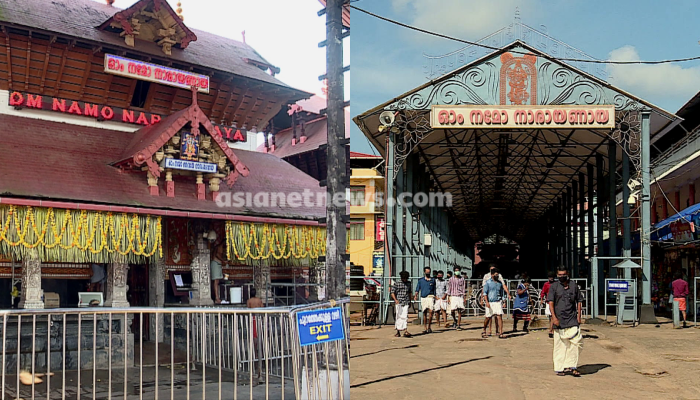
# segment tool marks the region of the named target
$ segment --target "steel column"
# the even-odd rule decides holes
[[[627,202],[630,195],[630,189],[628,185],[630,177],[630,162],[628,153],[626,148],[623,148],[622,167],[622,190],[623,194],[622,196],[623,216],[622,214],[623,222],[623,256],[627,257],[631,256],[631,231],[630,208],[630,204]],[[631,279],[631,269],[625,267],[624,272],[624,279]]]
[[[604,165],[603,156],[599,154],[596,155],[597,175],[597,188],[596,215],[597,241],[598,250],[596,255],[601,256],[609,255],[604,251],[603,245],[604,227],[604,208],[603,203],[605,187]],[[598,260],[596,266],[591,265],[591,268],[596,268],[598,272],[598,278],[597,282],[598,288],[598,297],[602,300],[604,293],[605,278],[604,269],[604,260]]]
[[[641,146],[642,150],[641,157],[642,178],[641,201],[641,230],[640,234],[641,242],[642,268],[642,304],[645,305],[651,304],[651,251],[650,236],[651,232],[650,215],[650,130],[650,114],[647,110],[642,113],[641,140]]]
[[[608,145],[609,171],[609,194],[608,198],[609,212],[609,256],[614,257],[618,256],[617,247],[617,225],[616,202],[616,183],[617,160],[616,156],[617,146],[614,140],[610,139]],[[610,260],[609,278],[617,278],[617,269],[612,267],[615,263]]]
[[[394,182],[393,178],[394,174],[394,145],[395,135],[390,130],[387,134],[386,145],[386,159],[385,163],[386,167],[385,183],[386,187],[385,192],[385,239],[384,254],[385,266],[383,270],[383,275],[385,284],[389,282],[388,278],[394,277],[394,264],[392,259],[394,238],[393,230],[394,220]],[[381,290],[380,320],[385,323],[387,319],[385,303],[388,299],[388,288]]]
[[[577,277],[580,277],[580,275],[585,269],[584,263],[585,263],[586,246],[585,215],[584,208],[585,210],[585,176],[583,172],[579,172],[579,201],[577,213],[578,218],[577,221],[579,228],[579,254],[577,262]]]
[[[573,231],[571,238],[572,242],[571,269],[572,276],[578,278],[579,248],[579,240],[578,211],[579,204],[578,201],[578,181],[574,180],[572,182],[572,199],[571,206],[569,211],[571,214],[572,231]]]
[[[566,233],[565,237],[566,245],[566,265],[569,270],[572,268],[572,256],[573,252],[572,239],[572,223],[571,214],[572,194],[572,190],[571,186],[567,186],[565,202],[565,229]]]

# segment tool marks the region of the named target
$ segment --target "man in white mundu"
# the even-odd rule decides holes
[[[448,280],[447,293],[449,300],[449,305],[452,316],[455,322],[453,327],[456,329],[461,330],[461,312],[465,307],[465,281],[463,277],[461,277],[461,267],[456,266],[454,270],[454,276]]]
[[[394,283],[391,289],[391,297],[395,303],[395,324],[396,332],[395,337],[401,337],[401,331],[404,331],[404,337],[409,337],[413,336],[407,331],[407,324],[408,314],[411,298],[411,286],[409,280],[409,275],[408,271],[401,271],[400,276],[401,280]]]
[[[583,295],[575,282],[570,281],[566,268],[560,265],[557,272],[557,281],[551,284],[548,295],[547,300],[552,316],[552,321],[554,332],[553,358],[554,370],[557,376],[563,376],[569,373],[577,378],[581,375],[577,368],[579,354],[582,343],[582,335],[580,329]]]

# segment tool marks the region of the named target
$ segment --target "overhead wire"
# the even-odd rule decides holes
[[[348,6],[353,9],[389,23],[426,34],[458,42],[491,50],[501,50],[501,48],[488,45],[472,41],[462,39],[417,27],[376,14],[364,9],[351,5]],[[633,61],[602,60],[590,59],[562,58],[546,55],[548,59],[559,61],[578,62],[596,64],[636,65],[653,65],[684,62],[700,60],[700,56],[673,59],[646,61],[641,60]],[[512,52],[518,54],[528,54],[521,52]]]

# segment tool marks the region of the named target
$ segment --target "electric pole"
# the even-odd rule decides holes
[[[326,210],[327,238],[326,261],[327,299],[338,299],[346,296],[346,263],[349,258],[346,250],[347,236],[346,222],[349,222],[347,214],[346,195],[349,182],[348,171],[348,160],[346,151],[349,141],[345,136],[344,107],[344,90],[343,45],[342,39],[349,34],[349,30],[343,31],[342,17],[344,0],[327,0],[326,5],[326,59],[327,63],[326,78],[328,83],[326,112],[327,116],[327,201]]]

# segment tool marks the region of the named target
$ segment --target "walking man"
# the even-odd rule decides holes
[[[689,294],[688,283],[682,279],[683,274],[681,270],[679,270],[674,273],[675,280],[672,282],[673,296],[673,301],[678,303],[683,319],[683,328],[687,328],[686,320],[687,298]]]
[[[440,327],[441,321],[440,317],[442,313],[443,320],[447,323],[446,313],[447,305],[447,282],[444,278],[443,271],[438,271],[436,283],[436,291],[435,300],[434,311],[437,317],[438,327]]]
[[[402,271],[400,274],[400,280],[394,283],[391,289],[391,297],[395,303],[395,324],[396,332],[395,337],[401,337],[401,331],[404,331],[403,336],[408,338],[412,336],[407,329],[408,312],[411,299],[411,286],[409,280],[409,275],[408,271]]]
[[[424,277],[420,278],[417,283],[414,300],[418,300],[420,294],[420,298],[421,310],[423,314],[424,325],[425,327],[423,333],[432,333],[431,326],[436,290],[436,280],[431,278],[431,267],[424,267]]]
[[[491,279],[487,281],[483,288],[483,295],[486,312],[484,323],[484,328],[482,334],[482,338],[486,338],[487,336],[486,330],[489,325],[491,318],[495,316],[496,326],[496,333],[499,338],[504,338],[503,331],[503,322],[502,317],[503,313],[502,302],[504,298],[504,288],[499,279],[499,271],[496,267],[491,270]]]
[[[565,266],[559,266],[557,273],[558,281],[551,284],[547,299],[552,317],[554,332],[553,359],[555,374],[563,377],[568,371],[575,377],[580,377],[577,367],[580,349],[582,345],[582,336],[580,331],[581,315],[583,296],[576,284],[570,281]]]
[[[549,330],[548,332],[549,338],[553,338],[553,333],[552,316],[547,302],[547,298],[551,285],[555,280],[555,272],[548,272],[548,280],[543,286],[541,293],[541,298],[545,308],[545,315],[548,316],[549,322]]]
[[[454,328],[460,330],[461,330],[461,313],[465,308],[465,281],[461,274],[461,267],[456,266],[454,270],[454,276],[449,279],[447,286],[447,294],[449,297],[449,305],[452,316],[455,322]]]

